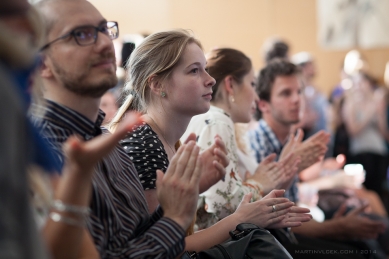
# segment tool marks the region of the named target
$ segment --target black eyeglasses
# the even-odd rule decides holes
[[[53,43],[71,36],[73,37],[78,45],[83,46],[92,45],[96,43],[98,36],[98,32],[101,32],[106,35],[112,40],[117,39],[119,34],[118,23],[111,21],[102,24],[98,27],[92,26],[93,25],[88,26],[84,26],[78,27],[66,34],[48,43],[41,48],[40,51],[47,49]]]

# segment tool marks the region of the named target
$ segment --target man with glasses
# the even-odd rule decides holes
[[[118,24],[114,22],[107,22],[98,11],[87,0],[43,0],[37,6],[43,15],[48,25],[47,43],[41,48],[42,64],[40,73],[44,86],[44,96],[47,101],[47,107],[40,123],[46,136],[56,148],[60,157],[62,156],[62,145],[71,134],[78,134],[85,141],[107,131],[100,128],[104,115],[99,109],[100,98],[107,90],[115,86],[117,82],[114,50],[112,40],[118,38]],[[150,216],[148,212],[147,205],[137,173],[128,156],[121,147],[117,146],[115,150],[102,160],[95,169],[92,192],[91,211],[88,222],[88,228],[101,258],[176,258],[184,249],[185,230],[194,216],[187,212],[171,217],[182,204],[189,201],[183,201],[181,197],[177,197],[177,204],[162,211],[160,207]],[[170,199],[172,186],[164,185],[164,200]],[[193,191],[196,187],[190,187],[183,193]],[[195,196],[193,202],[194,208],[197,201]]]

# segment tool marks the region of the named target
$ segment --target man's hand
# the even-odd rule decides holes
[[[295,149],[294,150],[294,154],[298,155],[301,159],[301,162],[299,166],[299,172],[307,168],[317,162],[321,160],[324,156],[327,150],[327,145],[330,139],[330,135],[324,131],[320,131],[315,134],[300,144],[296,143]]]
[[[141,123],[141,119],[140,114],[132,112],[128,114],[124,120],[119,125],[116,131],[111,134],[104,134],[85,142],[74,136],[69,137],[67,141],[64,143],[63,148],[65,158],[64,173],[69,172],[73,173],[78,172],[85,174],[86,177],[90,177],[93,172],[93,167],[117,145],[120,140],[124,138],[127,133],[136,125]]]
[[[229,164],[229,160],[227,156],[227,150],[223,141],[217,134],[214,138],[215,141],[213,145],[200,154],[201,159],[203,164],[203,168],[200,181],[200,193],[204,192],[224,177],[226,173],[225,169]],[[196,140],[196,135],[192,133],[188,137],[185,143],[187,143],[192,140]]]
[[[380,233],[384,233],[385,229],[385,223],[378,221],[374,221],[362,215],[360,215],[368,205],[362,206],[351,211],[348,214],[344,215],[346,210],[346,206],[344,203],[335,214],[333,220],[339,220],[339,230],[342,238],[349,238],[372,239],[376,239]]]
[[[280,155],[280,160],[282,160],[288,155],[294,152],[297,147],[302,143],[302,138],[303,140],[304,135],[303,131],[301,129],[297,129],[297,132],[295,136],[294,133],[291,133],[289,137],[287,142],[282,149],[282,151]]]
[[[185,230],[188,228],[193,219],[196,210],[199,191],[199,184],[202,168],[201,158],[199,156],[199,148],[194,141],[191,141],[187,144],[183,144],[178,150],[171,161],[169,166],[165,174],[161,171],[157,169],[157,179],[156,183],[158,200],[164,211],[164,216],[170,218],[176,222]]]
[[[270,154],[259,164],[256,171],[254,175],[247,174],[246,177],[248,179],[252,179],[258,182],[262,185],[264,194],[268,194],[271,190],[276,189],[285,189],[289,188],[291,181],[296,174],[300,160],[294,154],[290,154],[286,156],[283,160],[284,161],[276,162],[274,160],[276,156],[275,154]]]

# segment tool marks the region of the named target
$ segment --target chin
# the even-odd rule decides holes
[[[206,106],[208,107],[203,107],[199,109],[193,110],[191,111],[193,111],[193,115],[191,116],[194,116],[206,113],[209,111],[210,107],[210,105]]]
[[[292,124],[296,124],[300,122],[300,119],[296,118],[298,119],[292,119],[289,121],[291,125]]]

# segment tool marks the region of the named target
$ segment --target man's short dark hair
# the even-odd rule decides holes
[[[270,101],[271,91],[276,77],[281,76],[289,76],[298,75],[300,71],[298,67],[292,63],[284,59],[274,59],[268,63],[267,66],[262,69],[259,73],[255,90],[260,99],[261,100]],[[254,116],[255,119],[258,120],[262,118],[262,113],[257,106]]]
[[[259,75],[257,80],[256,91],[258,95],[261,100],[270,101],[270,97],[272,88],[276,77],[281,76],[289,76],[298,75],[300,71],[298,67],[292,63],[286,60],[282,59],[274,59],[265,67],[260,71]]]

